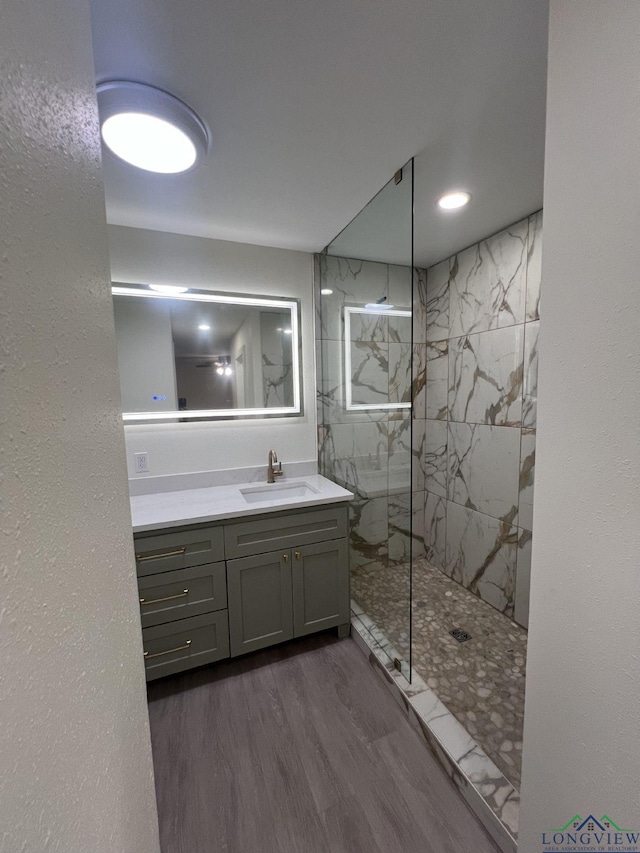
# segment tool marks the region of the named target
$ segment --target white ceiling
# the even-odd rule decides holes
[[[93,32],[97,80],[128,79],[161,87],[187,102],[210,129],[211,146],[207,163],[195,172],[179,176],[150,175],[104,156],[107,215],[110,223],[316,252],[328,244],[406,161],[415,154],[415,263],[428,265],[541,207],[545,116],[547,0],[92,0]],[[473,197],[468,209],[445,216],[434,206],[436,197],[453,186],[468,189]]]

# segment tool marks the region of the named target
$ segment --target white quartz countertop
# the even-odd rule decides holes
[[[318,474],[294,478],[280,477],[275,484],[253,482],[165,492],[130,497],[133,533],[235,518],[241,518],[268,513],[349,501],[353,498],[353,494],[335,483]]]

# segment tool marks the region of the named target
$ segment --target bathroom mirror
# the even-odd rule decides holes
[[[112,288],[123,415],[124,422],[168,422],[223,418],[286,416],[301,414],[299,317],[300,307],[297,300],[234,295],[191,289],[166,288],[160,293],[145,285],[114,283]]]
[[[359,411],[411,409],[411,388],[408,358],[409,345],[383,343],[381,341],[410,340],[412,311],[391,306],[373,304],[362,306],[344,306],[344,345],[345,409],[350,412]]]

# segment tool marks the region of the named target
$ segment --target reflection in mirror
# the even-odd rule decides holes
[[[411,318],[411,311],[375,305],[361,307],[345,306],[344,311],[345,345],[345,407],[347,411],[368,410],[395,410],[411,408],[411,389],[409,380],[401,388],[398,379],[399,365],[391,365],[389,344],[376,342],[376,334],[369,334],[368,339],[363,334],[363,330],[374,328],[381,331],[380,338],[388,339],[383,330],[391,318]]]
[[[143,286],[116,285],[112,288],[123,414],[124,421],[162,421],[233,417],[294,415],[301,413],[299,334],[299,303],[294,300],[229,295],[190,290],[184,293],[156,293]]]

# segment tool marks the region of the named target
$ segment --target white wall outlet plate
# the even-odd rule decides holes
[[[148,452],[138,452],[134,454],[134,469],[136,473],[145,473],[149,472]]]

